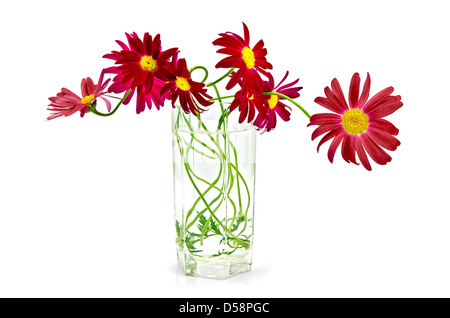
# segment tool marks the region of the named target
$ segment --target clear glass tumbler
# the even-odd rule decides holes
[[[219,279],[225,279],[250,270],[252,262],[252,251],[254,228],[254,209],[256,134],[254,126],[250,124],[238,124],[228,116],[224,117],[219,106],[216,103],[198,117],[191,114],[186,114],[178,107],[174,108],[172,114],[174,190],[175,223],[178,263],[187,275]]]

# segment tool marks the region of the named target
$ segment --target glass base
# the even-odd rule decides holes
[[[252,253],[251,248],[247,249],[244,253],[229,255],[221,255],[217,257],[203,257],[195,256],[189,253],[185,249],[179,248],[177,249],[178,263],[187,276],[191,276],[214,279],[226,279],[251,270]]]

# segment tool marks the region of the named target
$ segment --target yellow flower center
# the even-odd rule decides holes
[[[82,100],[81,98],[81,103],[84,104],[88,104],[92,102],[92,100],[96,99],[95,98],[94,94],[90,94],[92,95],[85,96]]]
[[[244,47],[242,50],[242,58],[244,61],[248,69],[252,69],[254,67],[255,63],[255,59],[253,51],[248,47]]]
[[[150,56],[143,56],[140,61],[140,65],[143,70],[154,72],[157,67],[156,61]]]
[[[187,79],[183,77],[176,77],[176,83],[177,87],[184,91],[189,91],[191,87]]]
[[[270,108],[272,109],[277,105],[278,101],[278,96],[276,95],[271,95],[271,96],[268,102]]]
[[[255,99],[254,98],[254,95],[251,95],[249,98],[247,94],[248,99],[251,100]]]
[[[344,129],[348,134],[355,135],[359,135],[365,132],[369,125],[369,119],[367,115],[360,109],[350,109],[345,112],[342,117],[342,125]]]

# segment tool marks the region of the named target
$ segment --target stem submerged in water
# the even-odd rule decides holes
[[[246,182],[239,168],[238,151],[230,140],[229,135],[224,126],[223,130],[210,132],[199,116],[186,115],[178,107],[178,114],[174,119],[174,133],[182,160],[181,169],[191,187],[194,194],[192,204],[185,208],[185,213],[181,222],[184,226],[184,231],[179,231],[186,237],[176,241],[183,242],[191,254],[199,256],[204,256],[202,249],[205,245],[206,240],[211,241],[210,237],[220,237],[220,243],[215,254],[208,256],[218,256],[224,254],[231,254],[238,250],[250,248],[251,242],[252,230],[247,230],[249,211],[252,199]],[[209,173],[205,176],[201,166],[206,161],[219,169],[213,180],[208,182]],[[242,186],[243,183],[247,192],[246,201],[247,210],[243,211]],[[217,87],[212,85],[216,91],[223,115],[227,109],[222,105]],[[234,203],[233,196],[237,196]]]

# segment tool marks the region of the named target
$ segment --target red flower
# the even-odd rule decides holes
[[[360,83],[359,73],[355,73],[351,80],[349,91],[349,104],[348,106],[339,83],[335,78],[332,82],[330,87],[325,88],[326,97],[316,97],[315,102],[337,114],[324,113],[311,116],[309,125],[320,125],[312,134],[312,140],[323,134],[327,133],[318,144],[318,150],[323,143],[333,138],[333,140],[328,151],[328,157],[331,163],[338,147],[342,143],[341,151],[343,159],[347,162],[357,164],[356,153],[362,164],[367,170],[372,170],[366,152],[377,164],[384,165],[393,159],[380,147],[393,151],[401,144],[394,136],[400,132],[393,124],[382,118],[393,113],[403,105],[400,96],[390,96],[395,88],[389,87],[376,94],[368,101],[371,80],[368,73],[361,95],[359,95]]]
[[[266,116],[268,105],[268,101],[267,97],[261,94],[254,95],[250,96],[247,94],[243,94],[241,90],[236,93],[233,101],[230,106],[230,112],[238,108],[240,113],[239,118],[239,123],[243,123],[246,118],[249,123],[255,118],[256,111],[264,117]]]
[[[247,95],[251,96],[263,91],[263,82],[259,73],[269,77],[265,69],[272,69],[272,65],[266,61],[267,49],[265,49],[263,40],[261,40],[252,48],[250,48],[250,38],[249,31],[245,23],[243,23],[244,31],[244,39],[235,33],[228,32],[219,34],[220,37],[213,42],[213,45],[223,46],[216,52],[231,55],[218,62],[215,68],[237,68],[236,73],[232,74],[231,78],[226,87],[228,89],[233,88],[242,78],[242,87],[243,95]]]
[[[49,120],[63,116],[69,116],[80,110],[82,118],[88,110],[90,106],[97,98],[101,98],[106,104],[108,111],[111,111],[111,102],[102,96],[106,94],[105,90],[110,79],[103,83],[104,71],[102,71],[96,86],[90,77],[83,79],[81,83],[81,89],[82,97],[80,97],[68,89],[62,88],[60,93],[59,93],[54,97],[50,97],[51,104],[49,104],[48,110],[54,113],[46,119]]]
[[[264,118],[267,112],[267,108],[269,107],[268,102],[267,96],[262,95],[262,93],[258,93],[253,95],[244,94],[242,89],[236,93],[233,101],[230,106],[230,112],[238,109],[240,113],[239,118],[239,123],[243,123],[246,118],[249,123],[252,122],[255,117],[256,109]],[[242,88],[242,80],[240,80],[239,84]]]
[[[276,127],[277,119],[277,115],[284,121],[286,122],[290,120],[290,114],[291,108],[282,102],[285,98],[275,95],[265,95],[266,98],[268,98],[268,104],[267,113],[265,116],[260,112],[254,122],[254,124],[259,130],[264,129],[268,132]],[[299,97],[300,95],[299,91],[303,88],[301,87],[292,87],[298,83],[299,79],[287,84],[280,86],[286,79],[289,74],[288,70],[280,83],[274,88],[274,81],[272,77],[269,78],[269,81],[264,82],[265,85],[264,92],[274,92],[282,94],[292,99]]]
[[[173,108],[175,103],[178,99],[181,106],[186,113],[190,112],[195,116],[205,110],[199,107],[198,103],[204,106],[208,106],[214,103],[206,100],[205,97],[211,99],[212,97],[207,94],[207,90],[203,83],[196,82],[191,79],[191,75],[187,67],[185,59],[178,59],[177,54],[175,54],[173,60],[173,66],[170,71],[174,75],[175,79],[170,81],[162,88],[161,93],[165,94],[169,91],[171,98]]]
[[[160,90],[166,81],[173,78],[168,70],[169,60],[175,53],[179,49],[173,48],[162,52],[160,37],[159,33],[154,39],[146,32],[142,42],[137,34],[126,34],[129,46],[120,41],[116,41],[122,49],[121,51],[114,51],[102,57],[114,60],[116,64],[121,65],[108,68],[105,72],[117,74],[114,78],[113,83],[109,89],[110,92],[121,93],[132,89],[132,92],[124,102],[124,104],[128,104],[132,97],[136,89],[137,92],[137,113],[143,112],[146,104],[150,110],[153,102],[158,109],[164,102],[164,98],[161,98]]]

